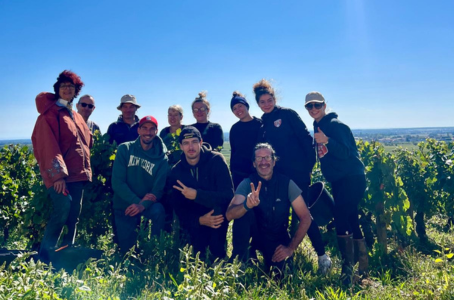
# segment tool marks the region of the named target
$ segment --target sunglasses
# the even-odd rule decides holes
[[[94,107],[94,105],[93,104],[89,104],[81,102],[82,103],[78,103],[83,107],[84,107],[84,108],[88,106],[89,109],[93,109]]]
[[[309,103],[305,105],[305,107],[307,110],[311,110],[315,107],[316,109],[320,109],[325,105],[324,101],[323,103]]]

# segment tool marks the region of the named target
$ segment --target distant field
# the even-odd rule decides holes
[[[418,149],[418,146],[412,143],[401,143],[403,144],[391,145],[384,145],[385,151],[387,152],[391,152],[395,150],[399,147],[401,147],[408,150],[413,151]]]

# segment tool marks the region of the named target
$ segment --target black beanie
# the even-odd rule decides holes
[[[238,96],[234,96],[231,100],[231,104],[230,104],[232,112],[233,110],[234,105],[240,103],[246,106],[249,111],[249,105],[247,101],[244,97]]]

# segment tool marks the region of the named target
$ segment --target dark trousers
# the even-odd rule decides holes
[[[147,219],[152,221],[152,235],[160,235],[161,231],[164,227],[165,217],[165,213],[164,208],[161,203],[153,203],[151,206],[144,210],[141,214],[137,214],[136,216],[125,216],[125,210],[121,210],[115,209],[114,214],[116,226],[116,233],[121,253],[125,254],[131,248],[136,244],[137,238],[137,233],[136,229],[140,223],[141,216],[143,216]]]
[[[312,245],[318,256],[321,256],[325,254],[325,249],[323,239],[318,225],[313,218],[311,224],[307,231],[307,235],[310,240]],[[299,183],[295,182],[302,191],[302,196],[305,201],[306,205],[308,205],[307,201],[308,199],[308,192],[309,184],[304,181]],[[293,235],[296,232],[299,221],[299,219],[295,212],[292,209],[292,220],[291,231]]]
[[[283,232],[281,234],[272,236],[268,233],[262,232],[258,229],[257,222],[254,211],[250,209],[243,217],[234,220],[232,232],[233,235],[232,240],[233,247],[232,258],[238,257],[239,260],[244,262],[251,258],[255,258],[255,251],[258,250],[262,253],[267,270],[271,267],[276,267],[283,271],[286,264],[292,261],[293,257],[289,259],[279,262],[271,262],[276,248],[280,245],[288,246],[290,242],[290,237],[287,231]]]
[[[353,239],[362,239],[363,235],[360,228],[358,216],[358,204],[363,198],[366,187],[366,180],[364,175],[357,175],[355,176],[351,176],[345,177],[337,181],[331,183],[334,201],[335,203],[334,215],[337,235],[348,235],[353,233]]]
[[[57,247],[57,243],[61,234],[62,230],[65,225],[67,226],[68,232],[63,238],[61,245],[73,245],[76,233],[77,224],[79,220],[79,216],[81,211],[83,194],[83,190],[85,182],[76,182],[72,183],[66,183],[66,186],[69,192],[66,196],[64,194],[56,192],[53,187],[49,188],[48,192],[51,198],[53,207],[49,221],[47,223],[43,239],[41,243],[40,252],[39,256],[45,260],[48,260],[48,251],[52,248]]]
[[[228,227],[228,223],[225,219],[220,228],[214,229],[209,227],[201,225],[197,227],[193,228],[182,228],[189,236],[189,242],[193,247],[194,253],[200,252],[200,257],[205,260],[206,256],[206,250],[208,247],[211,254],[210,259],[214,261],[215,258],[223,259],[226,255],[226,239]]]

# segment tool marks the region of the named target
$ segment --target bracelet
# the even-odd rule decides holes
[[[243,205],[247,212],[248,211],[252,209],[248,207],[247,204],[247,198],[243,203]]]

